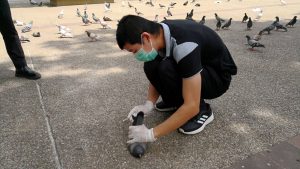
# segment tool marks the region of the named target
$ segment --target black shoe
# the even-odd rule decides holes
[[[194,117],[178,129],[179,131],[180,132],[186,134],[196,134],[200,132],[204,129],[206,125],[213,121],[214,118],[213,113],[211,109],[209,104],[206,104],[206,110],[200,110],[200,113]]]
[[[155,104],[155,109],[162,112],[166,112],[173,111],[177,110],[177,107],[168,105],[166,104],[162,101]]]
[[[18,69],[16,69],[15,76],[17,77],[21,77],[32,80],[36,80],[41,78],[41,75],[39,73],[32,70],[27,66],[23,67]]]

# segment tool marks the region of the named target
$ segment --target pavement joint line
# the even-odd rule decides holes
[[[37,90],[39,97],[39,99],[43,113],[44,118],[46,122],[47,129],[49,138],[51,143],[52,151],[55,160],[56,168],[59,169],[63,169],[62,166],[61,161],[59,157],[55,140],[53,136],[53,131],[51,126],[50,123],[49,115],[48,115],[44,105],[43,98],[40,87],[39,83],[36,80],[35,82],[37,89]],[[30,60],[32,69],[34,70],[34,66],[33,63],[29,50],[27,50],[27,56]]]

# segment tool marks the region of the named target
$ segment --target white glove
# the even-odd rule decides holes
[[[139,112],[142,111],[144,114],[146,116],[150,114],[151,114],[152,111],[154,107],[153,103],[151,101],[147,100],[144,105],[139,105],[134,107],[129,113],[127,117],[132,123],[133,121],[133,120],[132,116],[136,117]]]
[[[149,129],[143,124],[144,125],[133,126],[129,126],[129,131],[128,136],[130,140],[128,141],[126,142],[130,144],[131,144],[135,142],[153,142],[157,139],[154,138],[153,128]]]

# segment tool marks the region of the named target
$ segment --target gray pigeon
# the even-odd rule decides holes
[[[247,30],[250,30],[252,28],[253,24],[253,23],[251,19],[251,17],[249,17],[249,19],[247,23]]]
[[[294,25],[297,21],[297,16],[294,16],[293,19],[286,24],[286,27],[293,27]]]
[[[216,29],[217,31],[220,30],[221,24],[221,20],[217,20]]]
[[[142,15],[144,14],[136,9],[138,8],[135,8],[135,11],[137,15]]]
[[[41,37],[40,32],[35,32],[31,35],[34,37],[40,37],[40,35]]]
[[[92,23],[89,19],[83,16],[82,17],[82,22],[86,25],[90,23]]]
[[[243,19],[242,18],[242,23],[246,22],[248,19],[248,17],[246,13],[245,12]]]
[[[88,20],[88,15],[85,9],[83,17],[87,18]]]
[[[252,50],[256,47],[261,47],[265,48],[265,46],[257,41],[253,39],[251,39],[249,35],[246,35],[247,40],[247,44],[251,47],[250,49]]]
[[[164,8],[165,6],[166,5],[160,4],[159,3],[160,8]]]
[[[92,15],[92,17],[95,22],[97,23],[101,20],[97,17],[96,16],[93,12]]]
[[[172,16],[172,14],[170,10],[170,6],[167,11],[168,17],[171,16]]]
[[[103,19],[105,21],[111,21],[113,20],[108,17],[104,16]]]
[[[172,7],[173,7],[178,3],[172,2],[171,2],[169,6]]]
[[[96,41],[101,40],[101,39],[100,35],[98,35],[94,33],[88,32],[90,31],[84,31],[88,34],[87,35],[91,40],[92,41]]]
[[[218,22],[220,19],[220,22],[224,22],[225,20],[219,17],[217,13],[215,13],[215,18]]]
[[[207,16],[203,16],[199,23],[200,24],[204,25],[205,23],[205,17]]]
[[[38,3],[34,0],[29,0],[30,4],[33,5],[38,5]]]
[[[227,23],[225,23],[222,27],[222,29],[228,29],[229,28],[231,24],[232,18],[230,18]]]
[[[273,23],[272,24],[260,31],[263,32],[261,33],[268,32],[269,35],[271,31],[275,29],[275,27]]]
[[[81,17],[81,14],[79,9],[77,7],[76,13],[78,17]]]
[[[29,23],[25,25],[25,27],[21,30],[22,32],[23,33],[31,31],[32,27],[33,21],[30,21]]]
[[[193,13],[194,9],[192,9],[190,13],[187,13],[186,19],[189,20],[193,20],[194,21],[192,17],[193,17]]]
[[[287,32],[287,28],[283,26],[283,25],[279,23],[279,17],[278,16],[274,17],[276,18],[276,21],[273,22],[274,26],[275,26],[276,30],[282,29],[286,32]]]
[[[128,1],[128,4],[129,8],[133,8],[135,6],[131,5]]]
[[[156,14],[155,17],[156,18],[152,21],[157,23],[158,21],[158,16],[160,16]]]

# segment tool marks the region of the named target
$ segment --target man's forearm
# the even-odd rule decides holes
[[[155,88],[150,82],[149,84],[148,93],[147,100],[153,101],[152,102],[154,105],[158,99],[159,95],[159,94]]]

